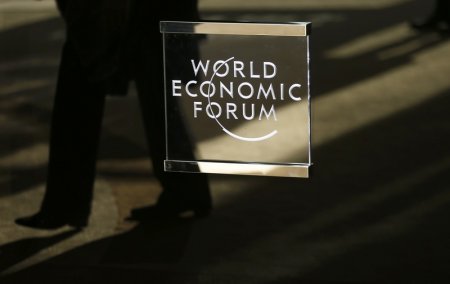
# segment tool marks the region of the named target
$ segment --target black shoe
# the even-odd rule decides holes
[[[53,229],[57,229],[66,225],[79,229],[81,229],[87,226],[87,218],[72,218],[62,217],[56,214],[52,215],[39,212],[31,216],[19,218],[15,220],[15,223],[19,225],[31,228],[40,229],[45,229],[49,230]]]

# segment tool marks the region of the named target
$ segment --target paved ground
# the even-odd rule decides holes
[[[406,21],[429,12],[431,3],[415,0],[359,1],[355,0],[293,1],[202,1],[201,6],[204,17],[221,20],[239,20],[312,21],[314,26],[312,39],[313,145],[314,177],[309,180],[211,175],[211,183],[214,200],[214,211],[210,217],[199,220],[188,219],[170,222],[125,222],[129,209],[153,203],[161,189],[152,175],[144,140],[137,102],[133,93],[124,98],[109,98],[106,111],[91,225],[81,233],[66,228],[46,233],[14,226],[14,219],[37,211],[43,193],[48,145],[48,124],[59,52],[63,36],[62,26],[51,1],[3,0],[0,5],[0,283],[26,283],[30,281],[46,283],[342,283],[446,283],[450,281],[450,205],[450,185],[447,174],[450,168],[450,114],[450,44],[449,37],[431,33],[420,34],[410,30]]]

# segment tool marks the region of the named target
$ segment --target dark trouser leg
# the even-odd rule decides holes
[[[70,45],[66,44],[63,50],[54,102],[51,126],[49,163],[48,168],[47,186],[41,210],[53,214],[63,214],[70,218],[87,218],[90,211],[95,175],[96,159],[103,113],[105,96],[101,84],[89,82],[77,56]]]
[[[159,44],[152,43],[147,39],[143,39],[140,50],[141,51],[135,61],[136,65],[135,75],[145,127],[146,127],[147,139],[152,160],[155,174],[160,181],[163,188],[163,192],[160,197],[158,203],[164,206],[176,209],[189,209],[210,210],[211,202],[208,179],[205,174],[173,173],[164,172],[163,166],[163,162],[165,158],[165,139],[164,90],[162,54],[162,50],[154,47],[162,46]],[[180,134],[182,144],[187,157],[193,157],[192,148],[180,117],[180,122],[177,128]],[[160,38],[159,30],[154,32]]]

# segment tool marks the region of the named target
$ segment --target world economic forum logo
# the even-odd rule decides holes
[[[179,79],[171,79],[171,96],[176,97],[191,98],[191,112],[194,119],[205,117],[214,121],[225,133],[234,138],[242,141],[251,142],[263,141],[274,137],[278,132],[277,128],[268,130],[265,134],[252,137],[238,135],[226,127],[224,121],[269,121],[278,122],[276,105],[287,101],[296,103],[302,100],[301,95],[302,83],[284,83],[274,79],[278,76],[278,66],[272,61],[248,61],[238,60],[233,57],[222,60],[200,60],[190,59],[189,65],[194,79],[183,82]]]

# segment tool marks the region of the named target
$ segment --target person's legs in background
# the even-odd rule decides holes
[[[75,51],[69,44],[65,44],[63,50],[52,114],[49,156],[46,191],[40,210],[37,214],[16,220],[18,224],[30,227],[47,229],[56,228],[67,224],[77,227],[86,227],[90,212],[96,169],[97,152],[100,136],[105,97],[102,83],[90,81]]]
[[[159,32],[159,24],[155,23],[154,37],[158,39],[157,44],[144,36],[139,38],[137,45],[139,51],[134,54],[136,86],[138,90],[144,123],[146,129],[149,152],[153,162],[154,173],[161,183],[163,190],[158,200],[156,207],[159,215],[171,216],[175,216],[186,211],[192,211],[197,216],[204,216],[209,214],[212,207],[208,177],[204,174],[180,173],[164,172],[164,163],[166,147],[164,88],[164,72],[163,65],[161,36]],[[180,117],[176,116],[175,121],[178,121],[177,126],[177,130],[180,136],[180,147],[184,154],[194,160],[193,148],[191,144],[189,135],[187,134]],[[136,216],[136,211],[133,212]]]

